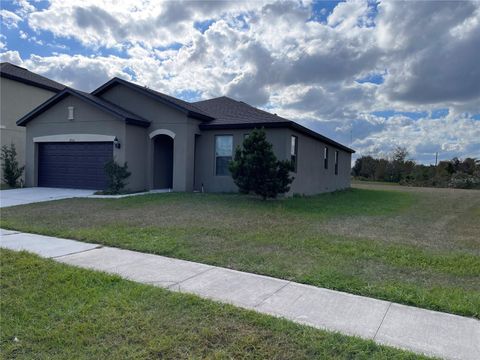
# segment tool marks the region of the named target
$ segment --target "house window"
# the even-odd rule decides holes
[[[325,146],[324,149],[324,168],[327,169],[328,169],[328,147]]]
[[[339,155],[339,151],[335,151],[335,175],[338,175],[338,169]]]
[[[298,143],[298,139],[297,137],[292,135],[291,138],[291,161],[293,165],[294,169],[294,172],[298,171],[297,170],[297,165]]]
[[[215,137],[215,160],[216,176],[225,176],[229,175],[228,166],[229,168],[229,163],[232,159],[233,145],[233,135],[220,135]]]

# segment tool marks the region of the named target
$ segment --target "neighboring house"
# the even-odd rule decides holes
[[[295,178],[290,193],[312,194],[350,187],[351,149],[321,135],[294,122],[255,108],[245,103],[224,97],[193,103],[189,103],[115,77],[90,94],[67,88],[19,120],[16,124],[26,127],[26,186],[39,186],[102,189],[106,182],[104,167],[106,161],[114,159],[121,164],[127,162],[131,173],[128,188],[132,190],[171,188],[175,191],[231,192],[237,189],[228,171],[228,164],[236,147],[241,145],[245,136],[254,128],[264,128],[278,159],[292,159],[295,164]]]
[[[0,145],[7,145],[14,144],[17,151],[17,156],[20,166],[25,165],[25,128],[16,125],[17,120],[28,113],[60,91],[64,89],[65,86],[42,76],[31,72],[26,69],[3,61],[0,65],[0,130],[1,134]],[[0,167],[0,179],[3,179],[3,174]]]

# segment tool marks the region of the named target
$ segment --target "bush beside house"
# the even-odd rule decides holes
[[[126,161],[123,166],[120,165],[113,160],[110,161],[105,164],[105,170],[107,174],[108,184],[107,189],[102,193],[112,195],[120,194],[124,191],[126,184],[126,179],[132,174],[128,170],[128,166]]]
[[[14,188],[18,186],[18,179],[21,177],[24,170],[24,166],[20,167],[17,158],[17,153],[15,145],[12,143],[9,148],[6,144],[1,147],[0,158],[2,161],[2,179],[9,187]]]

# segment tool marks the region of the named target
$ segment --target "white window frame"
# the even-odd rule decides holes
[[[227,173],[225,174],[220,174],[218,173],[217,162],[217,158],[221,157],[225,158],[229,157],[231,162],[233,158],[233,146],[234,148],[233,141],[233,134],[219,134],[214,136],[214,156],[215,154],[214,160],[215,164],[214,165],[215,171],[214,169],[215,175],[216,176],[230,176],[230,173],[227,168]],[[217,154],[217,139],[222,137],[227,137],[231,138],[231,152],[230,156],[221,156]]]
[[[334,171],[335,175],[338,175],[339,158],[339,152],[337,149],[335,152],[335,167]]]
[[[293,172],[296,173],[298,168],[298,136],[294,135],[291,135],[290,146],[290,159],[294,167],[294,168]],[[295,141],[295,144],[293,144],[293,141]]]
[[[328,160],[329,154],[329,148],[326,146],[324,146],[324,169],[326,169],[327,170],[329,166],[329,160],[328,162],[329,158]]]

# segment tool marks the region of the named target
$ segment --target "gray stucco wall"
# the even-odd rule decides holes
[[[135,113],[150,121],[151,125],[146,131],[146,136],[143,141],[147,144],[146,159],[145,163],[146,171],[147,188],[153,189],[153,153],[154,149],[153,142],[148,135],[157,130],[164,129],[175,133],[174,142],[173,191],[193,191],[194,176],[193,172],[194,166],[194,154],[195,134],[199,133],[198,126],[200,121],[187,117],[185,113],[161,103],[123,85],[116,85],[101,95],[101,97]],[[137,140],[138,146],[142,146],[140,136]]]
[[[125,160],[128,164],[128,168],[132,175],[127,179],[128,183],[126,187],[130,190],[135,191],[145,190],[148,188],[147,183],[147,140],[148,138],[146,129],[142,127],[127,124],[125,127],[125,134],[126,140],[122,147],[125,155]]]
[[[325,144],[313,138],[292,130],[286,129],[266,129],[267,140],[272,143],[274,151],[278,159],[290,159],[290,143],[292,134],[298,137],[298,164],[289,195],[297,193],[308,195],[348,188],[350,184],[350,168],[351,154],[329,145],[329,169],[324,169],[323,153]],[[233,141],[234,149],[242,144],[245,135],[252,130],[245,129],[241,130],[227,130],[203,131],[197,140],[195,190],[200,190],[203,183],[205,192],[232,192],[238,190],[231,176],[215,176],[215,135],[233,135]],[[335,150],[339,150],[339,169],[337,176],[334,172],[334,158]]]
[[[251,133],[251,129],[235,129],[233,130],[216,130],[202,131],[201,135],[197,137],[197,144],[195,157],[196,161],[195,174],[195,190],[201,190],[202,183],[206,192],[233,192],[238,190],[230,175],[226,176],[217,176],[215,173],[215,136],[220,135],[233,135],[233,154],[236,148],[242,144],[244,139],[245,134]],[[286,159],[287,153],[287,148],[286,137],[287,129],[267,129],[267,140],[272,143],[274,151],[278,159]]]
[[[74,134],[90,134],[99,135],[116,136],[122,145],[120,149],[113,148],[114,159],[121,164],[126,160],[125,151],[128,147],[126,143],[125,130],[126,126],[124,122],[75,97],[68,96],[28,123],[26,129],[26,186],[36,186],[38,170],[37,167],[38,145],[34,142],[34,138],[44,136]],[[142,175],[138,172],[134,172],[129,180],[131,183],[136,184],[142,182]],[[74,106],[74,120],[68,120],[68,106]]]
[[[324,192],[329,192],[350,187],[351,154],[347,152],[308,136],[302,134],[296,131],[288,130],[288,146],[290,146],[290,136],[294,135],[298,137],[298,164],[294,182],[292,184],[290,191],[291,194],[302,194],[309,195]],[[328,153],[329,161],[328,169],[324,169],[324,148],[326,145],[329,149]],[[334,159],[336,150],[339,151],[338,175],[335,175]],[[288,152],[291,152],[289,147]]]
[[[16,121],[28,113],[54,95],[55,93],[44,89],[29,85],[16,81],[0,77],[0,126],[1,132],[0,145],[10,145],[12,142],[15,146],[17,151],[17,159],[21,167],[25,164],[25,128],[16,125]],[[0,179],[3,179],[3,174],[0,167]]]

